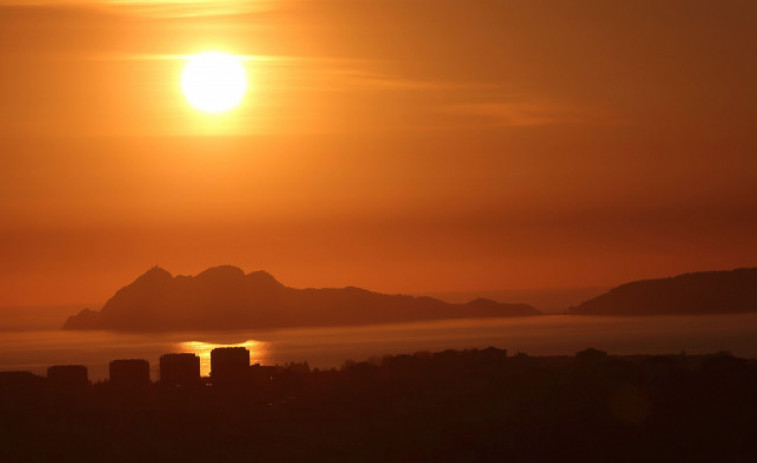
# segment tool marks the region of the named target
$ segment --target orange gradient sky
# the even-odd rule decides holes
[[[757,264],[757,7],[754,1],[657,0],[617,1],[350,0],[210,1],[0,1],[0,306],[98,302],[157,263],[175,274],[194,274],[209,266],[229,263],[250,271],[264,268],[290,287],[357,285],[382,292],[401,292],[608,286],[635,279]],[[244,56],[250,86],[241,107],[222,115],[206,115],[190,107],[181,93],[180,78],[187,55],[214,49]]]

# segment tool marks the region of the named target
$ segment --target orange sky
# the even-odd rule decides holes
[[[360,286],[387,292],[606,286],[634,279],[757,264],[757,8],[754,1],[595,1],[369,0],[193,1],[0,1],[0,306],[101,302],[155,263],[175,273],[194,274],[209,266],[229,263],[250,270],[265,269],[290,286]],[[179,78],[187,55],[211,49],[245,55],[251,86],[242,106],[226,114],[210,117],[191,108],[180,93]]]

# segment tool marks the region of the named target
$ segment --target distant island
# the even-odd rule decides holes
[[[742,268],[729,271],[711,271],[684,274],[670,278],[643,280],[624,284],[568,310],[568,314],[587,315],[677,315],[757,312],[757,268]]]
[[[451,304],[434,298],[382,294],[354,287],[313,289],[296,289],[285,286],[264,270],[246,274],[239,268],[232,266],[220,266],[208,269],[195,276],[174,276],[162,268],[154,267],[128,285],[116,292],[99,311],[86,309],[66,320],[63,330],[88,330],[99,329],[142,332],[157,331],[255,329],[302,326],[323,326],[401,322],[457,318],[534,316],[542,314],[532,306],[524,304],[506,304],[484,299],[477,299],[465,304]]]

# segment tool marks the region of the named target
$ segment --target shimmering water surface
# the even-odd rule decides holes
[[[34,331],[0,333],[0,370],[25,370],[43,374],[48,366],[58,364],[83,364],[88,366],[91,380],[106,379],[108,361],[121,358],[143,358],[150,361],[153,379],[158,379],[158,359],[162,353],[193,352],[200,355],[203,375],[209,374],[209,353],[215,346],[242,345],[251,350],[252,362],[271,365],[294,361],[308,361],[311,367],[325,368],[338,367],[347,359],[363,360],[388,354],[454,349],[495,347],[537,355],[571,354],[588,347],[595,347],[615,354],[654,353],[706,353],[727,350],[741,357],[757,358],[757,314],[736,315],[657,317],[586,317],[557,315],[540,317],[451,320],[365,326],[234,331],[230,332],[195,332],[139,334],[106,332]]]

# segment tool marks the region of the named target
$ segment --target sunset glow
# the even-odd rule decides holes
[[[176,274],[192,275],[219,264],[266,270],[291,287],[336,287],[352,285],[391,294],[606,288],[636,279],[665,277],[687,272],[754,266],[757,256],[755,200],[757,77],[752,48],[756,20],[751,2],[580,2],[487,2],[476,0],[403,1],[333,0],[314,2],[185,1],[110,2],[62,0],[0,1],[0,56],[13,65],[0,75],[1,177],[0,186],[0,307],[66,304],[99,306],[116,290],[156,263]]]

